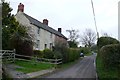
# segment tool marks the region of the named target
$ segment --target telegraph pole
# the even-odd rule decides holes
[[[97,38],[99,38],[99,33],[98,33],[96,21],[94,8],[93,1],[91,0],[92,7],[94,20],[95,24],[95,26],[97,34]]]

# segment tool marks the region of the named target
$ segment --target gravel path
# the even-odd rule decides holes
[[[90,55],[92,56],[84,57],[82,60],[78,61],[78,63],[68,68],[54,73],[47,75],[41,78],[91,78],[95,79],[96,78],[96,74],[95,63],[94,63],[96,56],[94,55]]]

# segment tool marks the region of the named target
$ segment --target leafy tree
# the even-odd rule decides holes
[[[15,18],[14,15],[11,14],[12,9],[10,8],[8,3],[6,2],[2,2],[2,11],[3,9],[2,18],[2,45],[3,43],[2,48],[5,49],[16,49],[16,53],[24,55],[31,55],[33,54],[33,50],[32,45],[33,44],[31,35],[27,32],[30,32],[27,30],[30,30],[26,27],[18,23]]]
[[[72,30],[67,30],[65,31],[69,32],[69,41],[68,42],[70,47],[73,48],[77,47],[78,45],[78,41],[77,40],[79,37],[78,31],[79,32],[78,30],[70,29]]]
[[[82,43],[84,45],[88,47],[92,47],[90,46],[94,45],[96,39],[96,35],[95,32],[90,29],[86,29],[86,31],[82,34],[84,35],[80,36],[80,40]]]
[[[19,23],[15,20],[14,15],[11,15],[11,13],[12,9],[10,8],[8,3],[4,2],[2,2],[2,48],[5,49],[11,49],[10,44],[10,35],[14,33],[14,32],[17,28],[19,25]]]
[[[73,48],[77,48],[77,43],[74,41],[68,41],[69,47]]]

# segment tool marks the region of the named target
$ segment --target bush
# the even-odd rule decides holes
[[[43,51],[38,50],[34,50],[34,56],[36,56],[40,58],[43,58]]]
[[[104,65],[105,68],[106,66],[106,68],[119,66],[120,68],[119,64],[120,66],[120,44],[110,44],[112,45],[107,45],[101,48],[99,56],[100,56]]]
[[[100,37],[97,42],[97,46],[100,48],[101,48],[106,45],[113,44],[118,44],[120,42],[114,38],[110,37]]]
[[[80,53],[82,50],[84,54],[89,54],[91,52],[90,48],[86,47],[81,47],[80,49]]]
[[[54,58],[54,54],[52,50],[48,49],[44,49],[46,50],[43,50],[43,57],[49,59],[53,59]]]
[[[68,59],[70,59],[68,61],[70,62],[75,60],[79,58],[79,52],[80,54],[79,50],[75,49],[69,49],[69,55],[68,53],[69,57]]]
[[[54,58],[57,59],[61,59],[62,58],[62,54],[60,52],[56,51],[54,51]]]

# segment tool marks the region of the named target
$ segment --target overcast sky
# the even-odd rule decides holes
[[[49,24],[48,25],[53,28],[57,30],[57,28],[61,27],[62,28],[62,32],[67,38],[68,36],[68,32],[65,31],[69,29],[74,29],[79,30],[79,34],[83,34],[81,33],[84,32],[87,27],[87,29],[89,28],[95,31],[96,31],[94,23],[93,13],[92,9],[91,0],[5,0],[11,3],[10,4],[10,5],[13,9],[12,13],[15,14],[17,13],[18,4],[21,3],[23,3],[25,7],[24,8],[24,13],[25,13],[42,22],[43,19],[47,19],[49,20]],[[118,38],[118,1],[120,1],[120,0],[93,0],[94,7],[95,11],[96,18],[98,30],[100,35],[104,33],[108,33],[111,36],[115,38]]]

